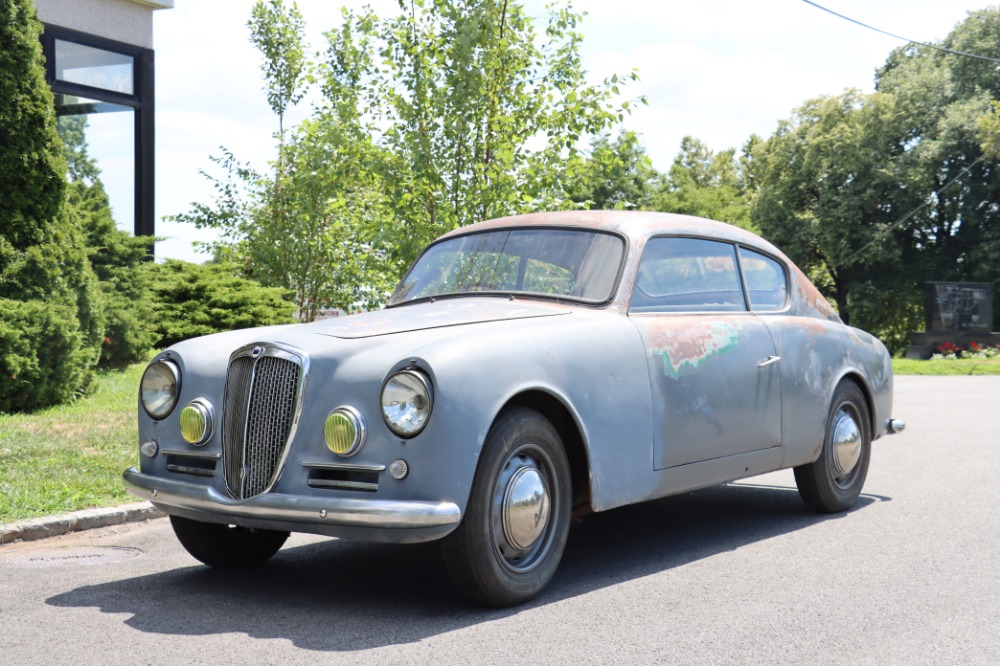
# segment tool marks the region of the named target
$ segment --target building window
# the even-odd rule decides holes
[[[152,50],[46,24],[41,41],[46,60],[47,79],[54,93],[59,130],[71,153],[87,156],[81,163],[97,165],[118,226],[139,235],[153,235],[155,231],[153,188],[153,127],[153,54]],[[71,158],[70,177],[94,178],[92,171],[79,167],[76,172]]]
[[[134,95],[134,60],[133,56],[60,39],[54,39],[55,67],[55,81],[78,84],[127,95]]]

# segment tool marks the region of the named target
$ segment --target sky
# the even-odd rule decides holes
[[[798,0],[576,0],[573,7],[588,13],[581,26],[583,63],[593,80],[637,69],[640,79],[622,92],[627,96],[645,95],[649,102],[624,120],[625,128],[638,132],[655,168],[668,169],[684,135],[693,135],[715,150],[741,146],[752,133],[766,137],[806,99],[839,93],[848,88],[873,91],[874,73],[892,49],[905,43],[838,18]],[[274,157],[277,120],[266,103],[260,66],[262,60],[247,39],[251,0],[176,0],[174,8],[154,12],[154,40],[156,67],[156,234],[166,238],[157,244],[156,257],[203,261],[209,257],[192,249],[192,240],[211,240],[209,232],[162,219],[191,209],[191,202],[211,202],[212,188],[198,170],[212,170],[210,159],[223,145],[240,159],[261,167]],[[986,0],[818,0],[819,4],[873,26],[919,41],[942,40],[969,12],[991,5]],[[324,48],[322,33],[340,23],[340,7],[371,4],[382,16],[397,11],[396,1],[298,0],[312,51]],[[109,184],[114,209],[132,210],[127,178],[113,178],[115,170],[132,169],[129,160],[104,159],[108,179],[125,181],[126,187]],[[308,98],[287,114],[286,127],[309,115]],[[524,1],[527,14],[540,18],[546,15],[542,1]]]

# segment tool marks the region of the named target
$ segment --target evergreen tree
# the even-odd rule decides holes
[[[76,218],[66,204],[66,162],[57,132],[52,94],[45,81],[39,37],[42,29],[31,0],[6,0],[0,3],[0,412],[30,410],[64,401],[83,391],[88,385],[99,354],[103,325],[97,281],[86,255],[83,237]]]
[[[119,364],[143,360],[155,341],[150,273],[147,258],[148,246],[155,240],[150,237],[134,236],[117,228],[98,165],[90,156],[86,139],[87,117],[82,115],[60,117],[57,129],[64,145],[64,153],[68,166],[68,203],[84,233],[88,257],[100,283],[101,303],[106,316],[101,351],[101,363]]]

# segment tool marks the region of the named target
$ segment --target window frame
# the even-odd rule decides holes
[[[507,225],[478,230],[468,233],[444,236],[435,240],[424,248],[397,283],[397,287],[405,281],[416,266],[430,249],[443,242],[462,237],[489,233],[533,230],[544,231],[578,231],[610,235],[622,241],[623,249],[616,275],[610,289],[610,293],[607,299],[600,301],[591,301],[560,295],[549,295],[527,292],[514,292],[517,298],[531,299],[567,303],[596,309],[605,308],[617,299],[629,260],[631,245],[629,237],[625,234],[620,232],[580,225],[539,224],[537,225]],[[394,303],[387,303],[385,309],[401,307],[430,300],[436,300],[466,296],[488,296],[497,294],[489,292],[469,292],[461,294],[448,294],[432,297],[425,297]]]
[[[717,315],[766,314],[782,313],[788,310],[791,302],[790,281],[790,272],[786,263],[775,256],[756,247],[736,241],[706,236],[683,234],[659,234],[650,237],[646,240],[636,266],[634,278],[626,309],[627,316],[647,316],[678,315],[682,316],[699,315]],[[655,309],[635,310],[632,303],[638,282],[638,275],[648,246],[651,242],[661,239],[686,239],[713,242],[729,246],[733,251],[737,278],[744,305],[743,309],[730,310],[722,309],[661,310]],[[776,309],[755,309],[751,300],[743,265],[743,259],[740,252],[745,249],[773,261],[781,268],[785,283],[785,300],[782,306]]]
[[[155,135],[154,50],[43,22],[43,32],[40,39],[45,60],[45,76],[52,92],[75,96],[130,107],[134,112],[133,148],[134,152],[134,235],[155,236]],[[62,80],[56,78],[55,40],[68,42],[132,57],[133,95]],[[149,245],[149,256],[153,256],[153,246]]]
[[[790,272],[786,263],[774,256],[759,249],[744,244],[736,243],[740,275],[749,312],[764,314],[779,313],[789,310],[791,298],[790,281]],[[744,273],[742,250],[748,251],[775,262],[781,270],[784,282],[784,301],[779,307],[771,309],[758,309],[754,307],[750,294],[750,288]]]

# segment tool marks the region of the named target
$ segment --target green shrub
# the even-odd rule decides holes
[[[156,334],[153,323],[152,293],[150,287],[149,263],[145,261],[152,237],[136,237],[118,229],[113,218],[107,195],[100,180],[96,178],[90,184],[81,179],[71,182],[69,188],[69,204],[76,214],[85,233],[88,257],[100,283],[101,297],[105,318],[101,351],[101,362],[106,365],[119,365],[143,360],[156,341]]]
[[[173,260],[151,266],[152,288],[154,295],[154,320],[158,339],[155,346],[164,347],[189,338],[223,331],[269,325],[293,323],[295,307],[290,301],[292,293],[282,289],[262,286],[254,281],[239,277],[235,266],[224,264],[208,264],[202,265]]]
[[[0,411],[5,413],[32,410],[40,406],[64,402],[74,397],[85,383],[84,375],[88,370],[79,360],[84,341],[73,308],[67,305],[47,304],[40,301],[17,301],[0,298],[0,400]]]

